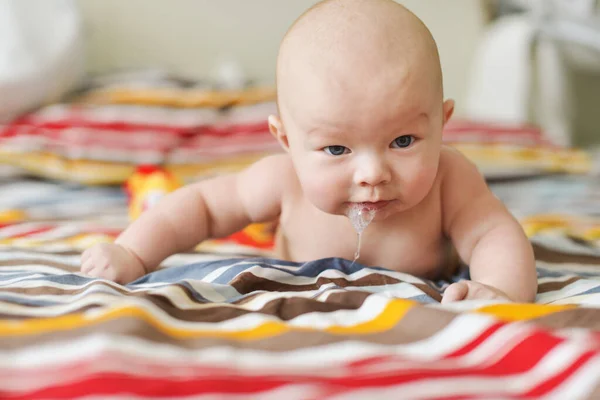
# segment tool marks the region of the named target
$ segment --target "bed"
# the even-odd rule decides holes
[[[226,239],[204,243],[192,251],[168,258],[159,270],[128,285],[84,277],[78,272],[80,251],[94,243],[112,240],[128,223],[128,196],[119,184],[133,169],[127,158],[102,159],[101,145],[79,140],[83,136],[96,139],[99,130],[135,132],[133,123],[115,125],[111,115],[156,115],[156,127],[178,111],[182,129],[163,129],[159,133],[171,132],[168,155],[142,148],[130,150],[129,157],[157,157],[163,167],[180,173],[183,179],[220,173],[273,150],[259,124],[249,124],[269,98],[265,91],[235,95],[207,96],[104,88],[78,100],[18,121],[20,132],[38,137],[15,140],[15,126],[4,127],[0,150],[3,161],[19,168],[3,168],[0,184],[0,399],[126,398],[184,399],[195,398],[333,398],[471,399],[522,398],[589,399],[600,398],[600,186],[596,178],[582,173],[589,161],[579,152],[519,149],[523,168],[518,171],[503,158],[507,149],[497,139],[484,150],[501,158],[493,165],[487,165],[491,187],[520,220],[535,246],[540,290],[534,305],[471,301],[442,306],[439,301],[447,282],[436,282],[336,258],[299,263],[271,259],[267,227],[253,226]],[[103,124],[80,118],[76,125],[78,150],[65,141],[64,127],[55,120],[67,110],[80,110],[85,102],[94,102]],[[218,119],[191,130],[189,112],[218,102],[229,110],[239,106],[235,125]],[[213,153],[199,154],[217,140],[247,132],[258,136],[246,152],[223,144],[219,161]],[[478,132],[494,128],[459,124],[447,133]],[[455,144],[476,158],[476,146],[457,139]],[[202,159],[201,167],[186,165],[191,153]],[[510,165],[506,179],[498,179],[501,166]],[[526,141],[539,142],[538,133],[529,131]],[[468,271],[460,271],[452,280],[462,279]],[[189,103],[164,105],[183,98]],[[241,120],[248,129],[233,129]],[[51,124],[39,115],[55,118]],[[148,123],[139,130],[148,134]],[[72,112],[67,119],[75,125]]]

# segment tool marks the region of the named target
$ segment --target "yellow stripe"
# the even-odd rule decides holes
[[[276,97],[276,90],[271,87],[257,87],[238,91],[213,91],[166,89],[138,89],[116,88],[97,91],[82,97],[78,101],[87,103],[98,104],[130,104],[192,108],[218,108],[235,105],[249,105],[266,102],[274,101]]]
[[[415,307],[417,303],[409,300],[401,299],[394,299],[388,303],[385,309],[375,318],[369,321],[349,327],[339,326],[333,326],[326,329],[327,332],[334,334],[370,334],[387,331],[397,325],[399,322],[411,308]]]
[[[5,163],[22,168],[38,176],[55,179],[74,181],[91,185],[119,184],[124,182],[135,173],[135,165],[127,163],[115,163],[90,160],[66,160],[57,155],[46,153],[31,153],[25,154],[13,153],[0,150],[0,163]],[[202,163],[182,164],[169,164],[165,166],[166,170],[172,173],[181,181],[195,180],[205,176],[213,176],[217,174],[237,172],[247,167],[258,160],[275,152],[267,150],[263,152],[245,156],[234,156]]]
[[[25,211],[17,209],[10,209],[6,210],[0,211],[0,223],[12,223],[19,222],[23,221],[27,219],[27,215]]]
[[[498,304],[483,307],[477,310],[477,312],[491,315],[506,322],[528,320],[539,318],[551,314],[571,309],[578,307],[574,305],[554,305],[532,304]]]
[[[140,319],[162,332],[170,336],[182,339],[202,337],[214,337],[241,340],[255,340],[279,335],[293,331],[317,331],[317,329],[295,327],[281,321],[268,321],[254,328],[237,331],[216,331],[197,329],[185,329],[167,325],[155,318],[146,310],[132,306],[126,306],[112,309],[92,317],[79,313],[49,318],[38,318],[21,321],[0,321],[0,336],[33,335],[46,334],[55,332],[79,329],[126,317]],[[417,303],[408,300],[398,299],[390,301],[382,312],[371,320],[351,326],[333,326],[323,330],[333,334],[367,334],[380,332],[390,329],[398,323],[409,309]]]

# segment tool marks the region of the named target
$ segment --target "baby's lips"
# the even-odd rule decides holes
[[[352,203],[351,207],[354,207],[360,210],[377,211],[378,211],[386,207],[390,202],[388,201],[379,201],[377,202],[362,202]]]

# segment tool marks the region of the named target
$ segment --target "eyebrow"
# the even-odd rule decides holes
[[[429,121],[430,117],[428,113],[424,112],[420,112],[416,117],[412,118],[409,122],[410,123],[418,122],[420,120],[424,118],[425,119],[428,121]]]
[[[345,130],[328,124],[324,122],[320,124],[312,124],[309,128],[304,130],[307,136],[318,134],[324,136],[335,136],[340,133],[343,133]],[[424,118],[425,122],[429,122],[430,118],[429,114],[426,112],[421,112],[413,118],[408,121],[409,122],[402,124],[405,126],[407,125],[420,123]],[[389,125],[398,125],[392,121]]]
[[[341,131],[332,129],[326,129],[319,127],[314,127],[305,131],[307,136],[318,134],[322,136],[335,136],[342,132]]]

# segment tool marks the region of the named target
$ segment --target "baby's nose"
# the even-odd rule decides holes
[[[391,172],[386,162],[380,158],[376,157],[369,157],[371,158],[361,160],[354,174],[355,184],[361,186],[376,186],[389,183],[391,179]]]

